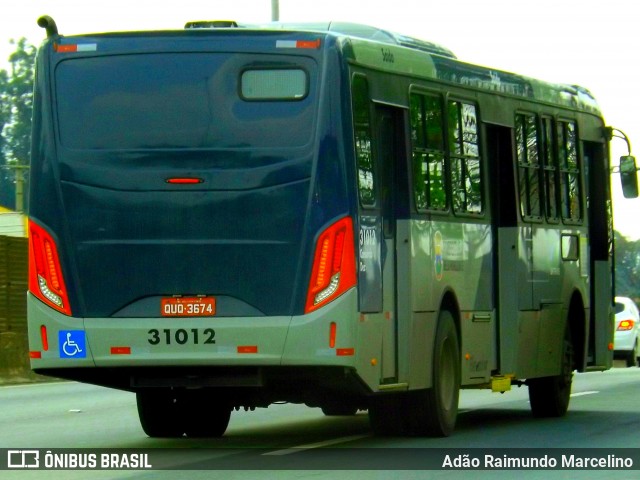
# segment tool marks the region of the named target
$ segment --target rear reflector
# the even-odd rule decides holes
[[[30,351],[29,353],[29,357],[32,359],[39,359],[43,356],[42,355],[40,351]]]
[[[336,322],[331,322],[330,325],[329,342],[329,346],[330,348],[334,348],[336,344],[337,326]]]
[[[336,349],[336,355],[339,356],[353,356],[355,353],[355,349],[353,348],[338,348],[340,349]]]
[[[256,346],[238,346],[237,349],[237,353],[242,354],[254,354],[258,353],[258,347]]]
[[[46,326],[45,325],[41,325],[40,330],[42,346],[44,351],[48,351],[49,347],[48,341],[47,330]]]
[[[114,347],[110,347],[112,348],[110,350],[112,355],[127,355],[131,354],[131,347],[123,346],[118,346]]]

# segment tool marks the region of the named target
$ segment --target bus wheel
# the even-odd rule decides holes
[[[529,397],[532,412],[535,417],[560,417],[565,415],[568,409],[572,385],[573,371],[573,347],[569,330],[567,329],[564,340],[563,345],[561,373],[556,376],[545,377],[528,380]]]
[[[457,417],[460,386],[460,350],[458,336],[453,316],[450,311],[444,310],[439,315],[433,354],[433,384],[431,389],[409,393],[406,400],[408,404],[408,411],[412,412],[408,432],[412,435],[441,436],[449,436],[454,430]]]
[[[150,437],[164,437],[171,438],[180,437],[184,434],[179,423],[180,416],[177,400],[171,391],[150,390],[136,392],[137,407],[140,423],[144,432]]]
[[[406,432],[406,418],[407,414],[404,408],[404,396],[400,394],[385,394],[372,398],[368,409],[369,421],[372,429],[375,435],[384,436],[389,436],[404,435]]]
[[[188,437],[197,437],[201,438],[208,437],[221,437],[225,432],[229,424],[232,407],[223,403],[217,402],[208,395],[203,392],[193,393],[184,397],[181,408],[182,412],[183,428]]]
[[[358,410],[358,408],[349,404],[345,404],[341,405],[337,404],[330,404],[321,407],[323,414],[327,416],[352,416],[356,414]]]

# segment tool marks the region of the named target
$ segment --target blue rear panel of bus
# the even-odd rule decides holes
[[[159,317],[160,298],[175,295],[216,295],[218,317],[290,315],[303,313],[316,233],[334,218],[349,212],[345,174],[338,162],[343,152],[342,139],[334,133],[332,124],[341,121],[322,112],[338,108],[342,94],[335,79],[323,77],[323,56],[328,47],[297,49],[291,47],[286,33],[248,36],[237,33],[182,32],[161,34],[101,35],[67,38],[63,41],[86,46],[73,53],[54,52],[52,44],[45,44],[39,58],[41,75],[36,87],[31,205],[31,218],[46,228],[57,242],[74,317]],[[303,71],[306,79],[305,95],[294,98],[245,98],[240,79],[246,70]],[[319,102],[323,85],[333,92]],[[301,40],[316,40],[318,35],[309,34]]]

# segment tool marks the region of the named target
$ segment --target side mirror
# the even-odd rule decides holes
[[[624,198],[637,198],[639,194],[638,190],[637,171],[635,157],[630,155],[620,157],[620,164],[619,171]]]

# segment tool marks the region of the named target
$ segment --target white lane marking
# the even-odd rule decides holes
[[[585,392],[580,392],[574,393],[569,396],[573,397],[582,396],[587,395],[601,393],[598,391],[583,391]]]
[[[261,455],[286,455],[302,451],[316,448],[320,448],[341,443],[344,443],[364,438],[370,437],[372,434],[363,434],[359,435],[355,435],[346,437],[342,437],[338,438],[315,443],[302,445],[290,448],[268,452]]]
[[[0,389],[13,389],[29,387],[37,387],[51,385],[56,385],[58,386],[66,384],[77,383],[70,381],[52,381],[50,382],[36,382],[32,383],[14,384],[0,384]]]

